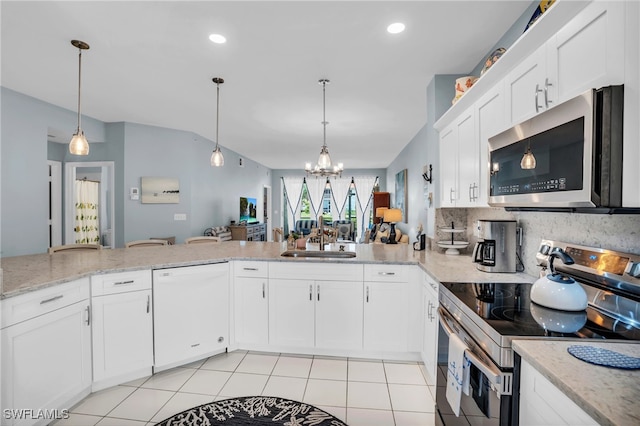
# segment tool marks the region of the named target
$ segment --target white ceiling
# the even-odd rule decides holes
[[[1,1],[1,85],[76,112],[78,51],[69,42],[73,39],[83,40],[92,47],[82,55],[82,113],[105,122],[127,121],[190,131],[215,140],[215,87],[212,76],[226,79],[220,87],[220,145],[274,169],[300,169],[306,161],[315,163],[322,143],[322,86],[317,83],[320,78],[332,80],[326,91],[327,143],[334,162],[343,162],[346,168],[386,168],[426,122],[426,88],[434,74],[469,73],[528,6],[531,1],[279,1],[195,1],[103,1],[43,1]],[[406,23],[406,31],[398,35],[387,34],[386,25],[398,21]],[[216,46],[207,39],[212,32],[226,35],[228,43]]]

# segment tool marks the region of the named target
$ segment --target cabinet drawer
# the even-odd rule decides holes
[[[239,277],[260,277],[264,278],[268,277],[268,262],[246,261],[235,261],[233,266],[234,276]]]
[[[143,270],[141,271],[134,271],[101,275],[96,275],[91,277],[91,284],[92,296],[97,296],[142,290],[151,289],[151,270]]]
[[[335,281],[363,281],[363,264],[322,263],[300,262],[269,262],[269,278],[299,279],[312,280]]]
[[[382,282],[409,282],[410,271],[415,267],[411,265],[399,265],[377,264],[366,264],[364,267],[364,273],[365,281]]]
[[[439,283],[432,278],[425,272],[422,273],[423,279],[423,285],[428,287],[433,290],[437,295],[439,291]]]
[[[42,315],[89,298],[90,290],[90,281],[88,277],[67,283],[57,285],[7,299],[2,300],[2,328]]]

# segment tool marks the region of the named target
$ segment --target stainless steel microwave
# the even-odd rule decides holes
[[[563,103],[489,139],[489,205],[496,206],[536,210],[541,209],[570,209],[597,208],[613,209],[622,207],[622,142],[623,120],[623,85],[590,90],[577,97]]]

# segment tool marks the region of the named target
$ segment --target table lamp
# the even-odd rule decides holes
[[[402,211],[396,208],[392,208],[384,210],[383,221],[389,223],[390,223],[390,233],[389,238],[387,244],[397,244],[396,238],[395,223],[402,221]]]

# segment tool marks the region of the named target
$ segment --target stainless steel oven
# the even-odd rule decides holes
[[[438,412],[437,421],[447,426],[458,425],[488,425],[517,426],[519,422],[519,377],[518,358],[510,346],[514,339],[610,339],[624,341],[640,341],[640,255],[631,254],[543,239],[536,257],[543,270],[547,264],[549,254],[556,250],[562,250],[576,262],[572,265],[557,265],[559,271],[574,278],[585,289],[589,302],[586,310],[578,313],[549,309],[530,301],[531,283],[442,283],[440,290],[440,337],[439,370],[436,398]],[[446,340],[453,333],[466,345],[465,354],[471,363],[469,396],[462,394],[460,417],[454,415],[445,397],[448,354]]]

